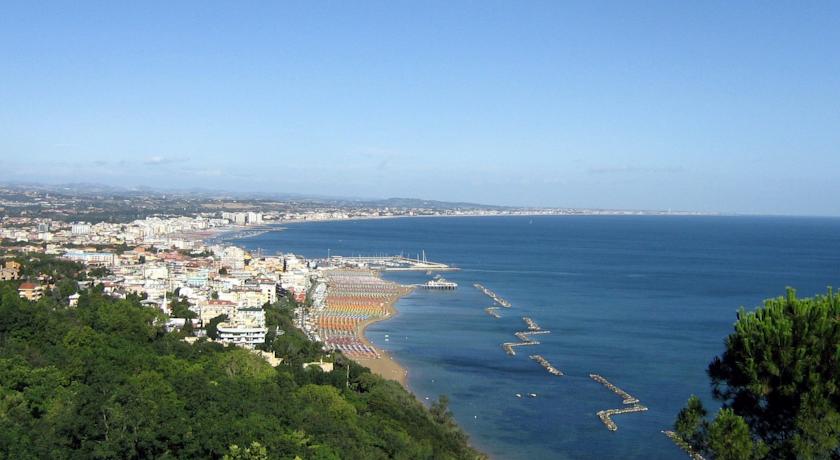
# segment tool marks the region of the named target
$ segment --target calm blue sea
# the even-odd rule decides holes
[[[444,275],[461,286],[453,292],[416,291],[398,303],[399,316],[368,328],[368,336],[409,369],[409,387],[422,400],[448,394],[455,416],[477,447],[499,459],[680,459],[687,458],[660,431],[668,428],[690,394],[697,394],[714,406],[705,369],[711,359],[722,350],[724,339],[731,330],[738,307],[754,308],[767,297],[782,295],[786,286],[796,287],[802,297],[824,292],[829,285],[840,286],[840,219],[744,217],[573,217],[408,218],[387,220],[290,224],[285,229],[236,242],[251,249],[300,253],[307,257],[325,257],[328,251],[341,255],[426,252],[427,258],[461,267],[461,271]],[[599,410],[622,407],[620,398],[589,378],[588,373],[598,373],[641,400],[649,412],[615,416],[619,431],[609,432],[594,414]],[[551,333],[539,337],[542,345],[520,348],[515,358],[506,355],[499,344],[517,340],[512,333],[525,329],[521,316],[530,316]],[[483,312],[492,302],[471,286],[478,281],[512,302],[513,308],[499,310],[503,317],[496,320]],[[550,375],[527,356],[540,353],[567,375],[561,378]],[[430,278],[424,273],[385,275],[402,283],[419,283]],[[537,393],[537,398],[517,398],[515,394]]]

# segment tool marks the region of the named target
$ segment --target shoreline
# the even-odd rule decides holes
[[[471,217],[713,217],[728,216],[728,215],[717,213],[681,213],[677,212],[667,213],[663,212],[633,213],[611,212],[597,213],[579,213],[557,214],[533,212],[535,213],[507,214],[486,214],[478,213],[456,214],[393,215],[391,216],[359,216],[344,218],[306,219],[300,219],[282,220],[263,224],[267,226],[320,222],[331,222],[377,220],[397,219],[406,218],[448,218]]]
[[[376,323],[389,320],[396,316],[399,312],[395,306],[398,301],[405,296],[413,292],[413,288],[406,287],[404,292],[398,297],[386,303],[386,307],[387,316],[379,318],[371,318],[359,324],[356,330],[356,336],[365,344],[377,350],[380,356],[379,358],[354,357],[347,356],[361,365],[369,368],[371,372],[386,379],[396,381],[408,391],[410,392],[407,382],[408,370],[395,360],[391,353],[381,349],[373,344],[367,336],[366,331],[369,326]]]

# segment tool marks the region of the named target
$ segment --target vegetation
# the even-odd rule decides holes
[[[182,341],[183,333],[165,333],[165,317],[158,309],[142,307],[136,295],[120,301],[103,295],[97,287],[82,292],[77,307],[70,308],[49,295],[35,303],[19,298],[14,282],[1,282],[0,287],[0,459],[145,458],[276,459],[457,459],[481,456],[467,445],[465,436],[453,423],[444,401],[437,403],[433,414],[395,382],[384,380],[339,355],[335,359],[337,370],[326,374],[318,369],[303,369],[299,362],[320,357],[320,347],[300,344],[292,327],[270,344],[285,360],[275,369],[250,351],[201,340],[192,345]],[[270,321],[287,328],[291,323],[290,304],[269,307]]]
[[[190,309],[190,305],[188,300],[185,296],[181,296],[177,289],[173,292],[167,293],[168,298],[171,299],[169,303],[170,316],[177,318],[195,319],[198,315]]]
[[[698,398],[692,396],[677,418],[674,431],[696,450],[718,459],[779,459],[796,458],[819,459],[840,458],[840,296],[832,291],[814,298],[798,299],[794,290],[789,289],[786,296],[769,300],[754,312],[739,311],[734,333],[727,338],[724,354],[714,359],[708,368],[715,398],[724,404],[712,422],[705,421],[706,411]]]

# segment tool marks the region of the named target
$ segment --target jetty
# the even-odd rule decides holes
[[[598,374],[590,374],[590,378],[601,384],[622,398],[623,404],[631,406],[618,409],[611,409],[599,411],[596,414],[604,424],[610,431],[615,431],[619,428],[611,418],[612,416],[622,414],[647,411],[648,408],[640,404],[638,399],[611,383],[605,378]]]
[[[670,439],[681,449],[687,453],[691,459],[696,460],[705,460],[705,458],[694,450],[691,446],[678,435],[673,431],[665,430],[661,432],[666,435]]]
[[[541,327],[534,321],[529,317],[522,317],[523,320],[531,331],[540,331]]]
[[[534,340],[529,337],[532,335],[543,334],[547,334],[551,332],[547,330],[540,330],[536,331],[520,331],[513,334],[523,342],[528,342]]]
[[[507,342],[502,344],[503,349],[505,350],[508,355],[512,356],[516,355],[514,347],[525,346],[539,345],[541,342],[532,340],[525,342]]]
[[[500,317],[502,316],[497,313],[498,307],[489,307],[484,310],[484,311],[489,315],[497,319],[502,318]]]
[[[608,380],[600,375],[596,374],[589,374],[590,378],[603,385],[607,388],[612,391],[623,399],[623,404],[635,404],[639,403],[639,400],[628,393],[609,382]]]
[[[553,366],[550,362],[540,355],[531,355],[530,358],[540,364],[544,368],[551,374],[557,376],[563,376],[564,374],[563,372]]]
[[[522,317],[529,329],[528,331],[520,331],[513,334],[521,341],[519,342],[507,342],[502,344],[503,348],[508,355],[513,356],[517,355],[513,347],[538,345],[541,343],[530,337],[531,335],[542,334],[547,334],[551,331],[541,329],[530,317]]]
[[[511,303],[499,296],[491,290],[480,284],[477,283],[473,286],[481,291],[495,302],[503,307],[507,308],[511,308]]]
[[[618,427],[611,418],[613,416],[627,413],[631,413],[647,411],[648,408],[639,404],[634,404],[633,406],[619,409],[611,409],[598,411],[597,415],[607,428],[611,431],[617,431]]]

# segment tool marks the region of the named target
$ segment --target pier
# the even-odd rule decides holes
[[[563,372],[553,366],[550,362],[540,355],[531,355],[530,358],[540,364],[544,368],[551,374],[557,376],[563,376],[564,374]]]
[[[497,313],[498,307],[489,307],[484,310],[488,315],[489,315],[497,319],[501,318],[501,315]]]
[[[328,257],[327,262],[336,266],[356,268],[363,268],[384,271],[454,271],[459,269],[443,263],[428,261],[423,253],[422,259],[419,255],[416,259],[406,257],[402,255],[368,256],[334,256]]]
[[[610,431],[617,431],[618,427],[611,418],[613,416],[627,413],[631,413],[647,411],[647,407],[637,404],[632,405],[634,406],[618,409],[613,409],[598,411],[597,414],[600,419]]]
[[[681,438],[673,431],[666,430],[661,432],[666,435],[670,439],[681,449],[687,453],[691,459],[696,460],[705,460],[705,458],[694,450],[690,445]]]
[[[491,290],[480,284],[476,283],[474,286],[492,299],[493,301],[506,308],[511,308],[511,303],[499,296]]]
[[[635,404],[639,403],[639,400],[628,393],[609,382],[607,379],[597,374],[590,374],[590,377],[597,382],[600,383],[623,399],[623,404]]]

